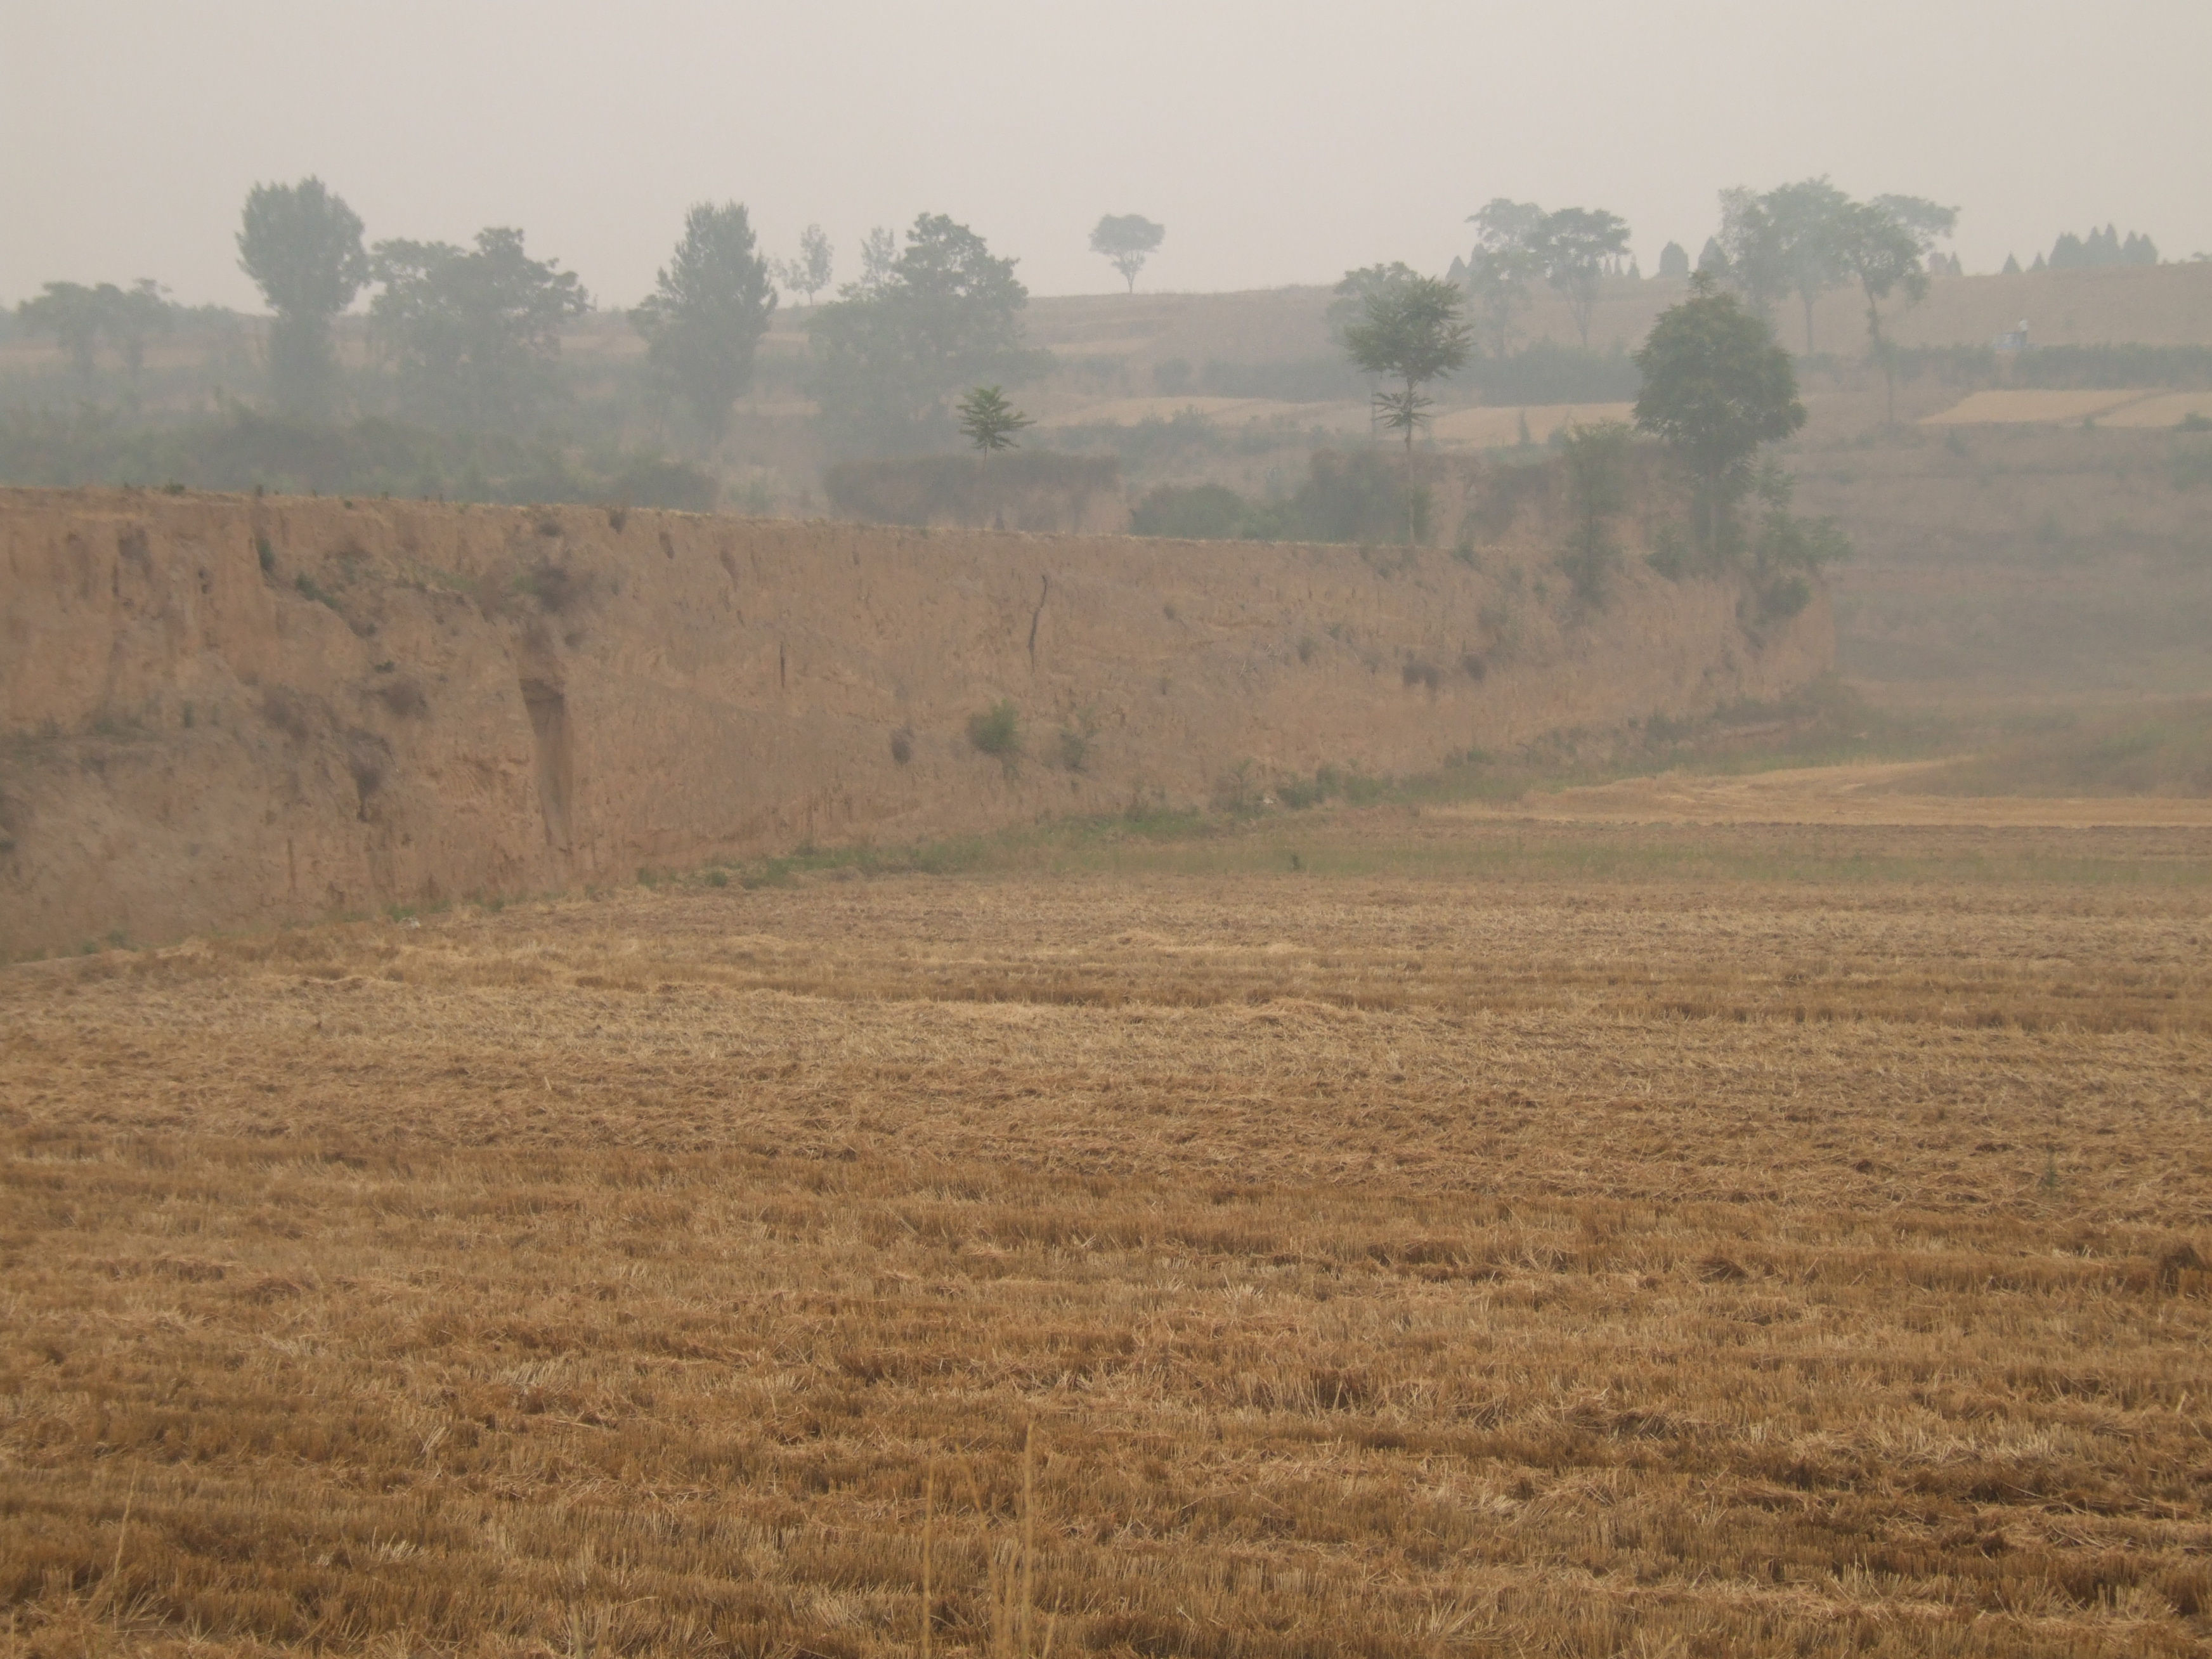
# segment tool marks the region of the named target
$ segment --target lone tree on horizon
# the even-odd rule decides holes
[[[1164,238],[1164,227],[1138,215],[1103,216],[1090,236],[1091,251],[1104,256],[1123,276],[1132,295],[1137,276],[1151,254],[1158,248]]]
[[[1417,428],[1428,422],[1432,400],[1421,394],[1421,387],[1465,366],[1472,348],[1472,329],[1463,318],[1464,295],[1457,284],[1439,278],[1415,276],[1370,289],[1363,301],[1362,316],[1343,331],[1346,351],[1361,372],[1400,380],[1400,389],[1376,392],[1371,401],[1383,427],[1404,434],[1407,462],[1407,541],[1413,541],[1415,510],[1412,446]]]
[[[362,240],[363,222],[342,199],[312,175],[295,185],[256,184],[246,198],[236,240],[241,269],[255,282],[276,317],[269,335],[268,358],[272,390],[280,406],[300,413],[321,413],[331,401],[337,368],[331,325],[370,279],[370,264]]]

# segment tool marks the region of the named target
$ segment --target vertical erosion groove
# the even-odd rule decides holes
[[[1040,598],[1034,611],[1028,639],[1028,653],[1033,672],[1036,666],[1037,637],[1042,611],[1048,598],[1049,589],[1049,578],[1048,574],[1042,577]]]
[[[570,846],[569,815],[573,785],[573,753],[566,712],[565,696],[560,686],[546,680],[524,678],[520,684],[532,728],[535,781],[545,824],[548,846],[565,853]]]

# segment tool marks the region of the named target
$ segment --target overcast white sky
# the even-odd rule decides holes
[[[1104,291],[1119,282],[1085,243],[1102,212],[1141,212],[1169,227],[1145,286],[1200,291],[1333,280],[1349,266],[1395,258],[1439,271],[1465,243],[1464,217],[1495,195],[1621,212],[1647,270],[1669,238],[1696,249],[1714,222],[1717,189],[1826,173],[1855,195],[1903,191],[1962,207],[1958,249],[1974,270],[2105,221],[2150,233],[2168,258],[2212,247],[2212,0],[1871,0],[1811,6],[1795,0],[1582,0],[1582,3],[1164,0],[0,0],[0,301],[26,296],[47,280],[161,279],[179,299],[258,307],[231,240],[249,185],[317,173],[362,214],[370,235],[464,240],[487,223],[521,226],[533,252],[575,269],[602,303],[629,304],[647,290],[694,200],[745,201],[769,251],[787,252],[810,220],[830,231],[845,279],[866,229],[943,210],[981,232],[1039,294]]]

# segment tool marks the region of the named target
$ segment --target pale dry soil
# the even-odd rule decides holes
[[[1683,824],[1851,824],[1877,827],[2191,829],[2212,831],[2212,799],[2138,796],[2067,798],[1965,797],[1919,793],[1914,786],[1956,763],[1949,758],[1784,769],[1734,775],[1715,775],[1686,771],[1544,792],[1504,805],[1466,805],[1443,810],[1445,817]]]
[[[2191,825],[1551,823],[1371,811],[1188,845],[1123,844],[965,874],[672,887],[0,969],[0,1654],[331,1652],[885,1654],[919,1648],[927,1548],[933,1650],[1208,1656],[1698,1653],[2188,1654],[2212,1641],[2212,845]],[[1018,1615],[1022,1439],[1036,1431],[1027,1644]]]

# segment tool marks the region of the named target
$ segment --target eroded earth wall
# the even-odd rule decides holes
[[[579,507],[532,509],[132,491],[0,491],[0,957],[72,948],[118,933],[137,943],[451,897],[541,891],[817,842],[900,842],[1126,806],[1134,799],[1201,801],[1237,775],[1252,788],[1326,764],[1401,775],[1566,727],[1697,713],[1787,691],[1830,665],[1833,629],[1825,599],[1767,623],[1734,580],[1663,580],[1632,558],[1601,610],[1576,604],[1537,526],[1467,559],[1438,551],[936,532]],[[1004,699],[1020,711],[1024,751],[1010,764],[975,749],[969,718]],[[1060,732],[1090,734],[1079,770],[1065,765]]]

